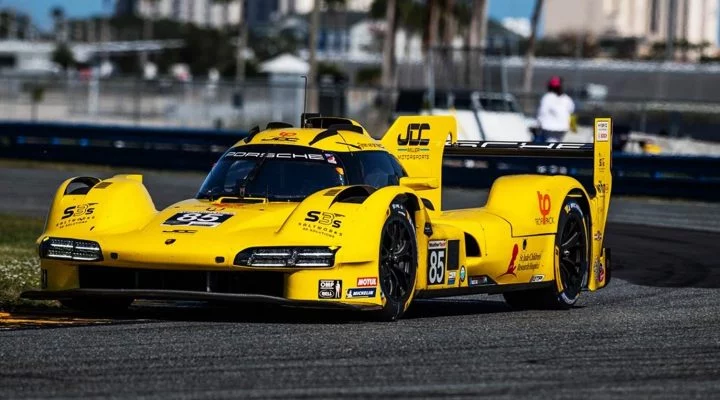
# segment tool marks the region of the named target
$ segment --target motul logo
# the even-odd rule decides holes
[[[373,287],[377,285],[377,278],[375,277],[366,277],[364,278],[358,278],[357,281],[357,286],[360,287]]]

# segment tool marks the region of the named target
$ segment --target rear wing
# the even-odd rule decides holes
[[[597,196],[603,197],[607,196],[606,207],[608,204],[612,181],[611,167],[612,145],[612,118],[596,118],[594,122],[593,143],[545,143],[470,141],[445,142],[444,155],[459,156],[481,156],[551,158],[577,158],[593,160],[593,184]]]

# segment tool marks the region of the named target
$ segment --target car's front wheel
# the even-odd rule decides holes
[[[415,288],[417,265],[418,261],[416,232],[408,209],[401,202],[393,202],[390,207],[388,216],[382,229],[379,252],[379,269],[380,291],[384,305],[379,314],[381,320],[392,321],[401,317],[410,305]]]

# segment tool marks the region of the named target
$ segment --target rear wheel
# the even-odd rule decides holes
[[[79,311],[98,313],[117,313],[125,311],[132,303],[134,299],[119,298],[115,299],[81,298],[72,298],[74,299],[62,300],[60,301],[63,306],[69,308]]]
[[[399,202],[393,202],[389,210],[389,215],[382,229],[379,253],[379,266],[380,292],[385,304],[378,315],[381,320],[391,321],[400,318],[408,308],[415,289],[417,262],[417,248],[416,233],[410,217],[409,211]]]
[[[575,198],[568,197],[562,205],[554,247],[556,261],[555,270],[555,278],[556,284],[552,287],[536,290],[509,292],[504,294],[505,300],[511,307],[524,309],[531,308],[557,308],[564,309],[572,307],[579,297],[584,283],[587,278],[589,259],[589,251],[587,217]]]

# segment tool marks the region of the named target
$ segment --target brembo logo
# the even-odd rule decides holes
[[[398,135],[398,145],[403,146],[427,146],[429,143],[429,139],[422,137],[422,130],[430,130],[430,125],[426,123],[412,123],[407,125],[407,129],[404,137],[402,133]],[[412,131],[417,131],[417,136],[416,138]]]
[[[543,194],[538,191],[537,193],[539,210],[542,218],[536,218],[536,224],[541,225],[550,224],[554,222],[554,218],[548,216],[551,210],[551,197],[547,194]]]

